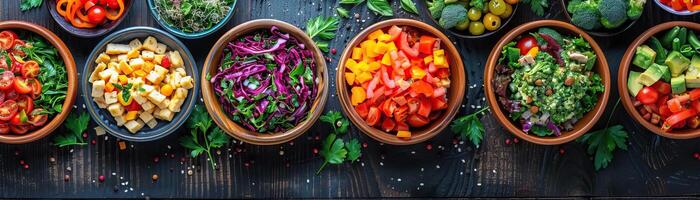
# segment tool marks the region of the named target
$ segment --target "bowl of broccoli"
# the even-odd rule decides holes
[[[512,18],[517,9],[519,0],[429,0],[425,1],[418,1],[420,15],[432,20],[433,24],[437,24],[443,31],[460,38],[481,38],[489,36],[501,30]]]
[[[561,0],[561,4],[567,12],[564,12],[568,20],[573,24],[592,35],[601,37],[614,36],[627,30],[639,19],[643,12],[647,0]]]

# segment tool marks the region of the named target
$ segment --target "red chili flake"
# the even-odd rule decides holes
[[[244,164],[245,167],[249,167],[250,165],[250,163],[246,162]]]
[[[519,139],[517,138],[513,138],[513,142],[516,144],[519,143]]]
[[[316,136],[315,135],[314,140],[318,140],[316,141],[320,140],[320,136]]]
[[[159,157],[158,156],[154,156],[153,158],[153,162],[156,163],[160,162],[159,161]]]
[[[506,139],[505,142],[506,145],[510,145],[511,143],[511,139]]]
[[[88,137],[88,133],[86,132],[85,131],[82,135],[83,138],[87,138]]]
[[[29,165],[28,164],[24,164],[23,168],[24,166],[24,169],[29,169]]]
[[[432,144],[428,144],[425,146],[426,150],[432,150],[433,146],[432,148]]]
[[[337,53],[337,49],[336,48],[332,48],[331,51],[332,54],[336,54]]]
[[[693,152],[693,157],[697,159],[700,159],[700,153],[696,152],[694,154]]]
[[[369,147],[367,146],[369,145],[365,142],[366,143],[362,143],[362,147],[365,148]]]
[[[96,144],[96,140],[94,138],[92,141],[91,139],[91,144],[94,145]]]
[[[312,152],[313,150],[313,154],[318,154],[319,152],[317,148],[313,148]]]
[[[565,149],[564,148],[560,148],[559,151],[560,155],[566,154],[565,153]]]
[[[183,162],[187,161],[186,160],[186,158],[185,157],[181,157],[180,161]]]
[[[24,165],[25,163],[25,161],[23,160],[21,160],[19,161],[20,165]]]
[[[235,151],[239,153],[242,152],[242,149],[238,147],[237,146],[235,150],[237,150]]]
[[[100,182],[104,182],[105,180],[105,176],[104,175],[100,175],[99,177],[98,175],[98,181]]]

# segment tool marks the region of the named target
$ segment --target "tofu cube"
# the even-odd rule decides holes
[[[161,76],[165,76],[169,71],[169,70],[159,65],[155,65],[154,69],[152,70],[154,71],[159,75]]]
[[[122,126],[127,122],[125,121],[123,116],[115,116],[114,118],[117,123],[117,126]]]
[[[161,55],[157,54],[154,57],[153,62],[157,64],[161,64],[162,60],[163,59],[165,55],[159,54]]]
[[[94,81],[92,85],[92,92],[91,96],[94,97],[100,97],[104,95],[105,81],[101,80],[97,80],[99,81]]]
[[[146,76],[146,80],[150,81],[153,84],[158,84],[163,80],[163,76],[162,76],[157,73],[158,72],[152,71]]]
[[[184,99],[178,99],[174,98],[169,102],[168,109],[173,112],[180,112],[182,104],[184,103]]]
[[[124,113],[125,109],[120,104],[116,103],[115,103],[108,106],[108,110],[113,117],[117,117],[117,116],[121,117]]]
[[[149,101],[142,95],[144,94],[135,94],[133,95],[132,95],[135,101],[143,107],[143,105],[147,102]]]
[[[149,85],[145,84],[141,86],[139,90],[141,93],[141,94],[145,96],[146,95],[152,92],[153,90],[154,92],[155,87],[151,85]],[[141,90],[142,89],[144,90]]]
[[[142,112],[141,114],[140,112],[139,118],[142,120],[147,122],[152,120],[153,119],[154,119],[153,115],[150,113],[146,112]]]
[[[156,54],[152,51],[145,50],[141,52],[141,56],[144,60],[148,61],[152,61],[154,59],[155,55]]]
[[[165,54],[165,53],[167,49],[167,45],[161,43],[157,43],[156,50],[155,48],[155,53],[160,54]]]
[[[164,100],[159,104],[155,104],[159,107],[157,108],[164,109],[168,109],[168,105],[170,104],[170,99],[166,99]]]
[[[145,123],[149,126],[148,127],[152,129],[156,127],[157,125],[158,124],[156,119],[153,119]]]
[[[95,63],[106,63],[110,61],[111,59],[111,57],[105,53],[103,53],[99,54],[99,55],[95,61]]]
[[[182,77],[187,76],[186,72],[184,68],[176,68],[175,71],[179,73]]]
[[[132,49],[133,50],[140,50],[142,48],[142,44],[140,40],[138,39],[132,39],[134,40],[130,41],[129,45]]]
[[[114,69],[110,68],[109,68],[98,73],[99,79],[104,80],[104,81],[108,80],[113,76],[111,75],[117,73]]]
[[[101,97],[94,97],[93,100],[98,106],[99,108],[104,109],[108,107],[108,104],[105,103],[105,100],[103,96],[99,96]]]
[[[188,90],[183,88],[177,88],[172,98],[175,99],[186,99],[188,94]]]
[[[119,77],[118,73],[112,73],[112,74],[109,80],[108,79],[108,84],[111,83],[117,83],[119,82],[119,78],[117,77]]]
[[[148,36],[142,45],[142,48],[151,51],[156,51],[157,45],[158,43],[155,37],[149,36],[149,38]]]
[[[107,104],[113,104],[118,102],[117,97],[117,91],[114,91],[110,92],[104,93],[104,97],[106,105]]]
[[[168,55],[169,58],[172,66],[175,67],[183,67],[183,61],[181,56],[179,52],[177,51],[170,51]]]
[[[108,43],[106,47],[106,53],[111,55],[120,54],[124,54],[128,53],[131,49],[132,48],[128,45],[124,44],[118,44]]]
[[[146,103],[140,104],[143,109],[148,112],[149,111],[153,111],[153,110],[155,107],[155,105],[149,101],[144,102]],[[144,121],[146,121],[145,119]]]
[[[153,91],[149,93],[147,97],[153,103],[157,105],[160,104],[164,103],[163,102],[166,98],[167,97],[163,95],[159,92],[157,91]]]
[[[168,121],[171,121],[175,114],[175,113],[167,109],[162,109],[155,113],[154,116],[155,118]]]
[[[135,120],[134,120],[126,122],[124,125],[129,131],[133,134],[137,133],[139,130],[143,128],[145,124],[139,119]]]
[[[136,58],[129,60],[129,64],[132,68],[136,68],[139,69],[143,66],[144,62],[145,61],[141,58]]]
[[[117,56],[117,58],[116,62],[124,61],[128,61],[129,59],[127,54],[121,54]]]
[[[99,74],[101,72],[106,69],[106,64],[104,63],[99,63],[95,68],[91,74],[90,79],[89,77],[89,82],[93,82],[100,79]]]
[[[181,87],[180,84],[182,77],[179,73],[173,71],[174,73],[169,74],[170,80],[166,82],[175,88],[177,88]]]
[[[194,81],[192,77],[190,76],[186,76],[181,79],[180,80],[180,84],[179,82],[180,87],[187,89],[190,89],[194,87]]]
[[[95,128],[94,126],[95,134],[98,136],[105,135],[106,133],[105,129],[104,128],[100,126],[96,126]]]

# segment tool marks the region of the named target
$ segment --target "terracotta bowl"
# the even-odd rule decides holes
[[[347,45],[340,58],[336,75],[336,88],[342,109],[352,122],[357,127],[364,133],[378,141],[389,144],[398,145],[409,145],[419,143],[427,140],[435,136],[447,127],[457,113],[463,99],[467,82],[464,70],[464,66],[459,53],[451,41],[440,31],[432,26],[422,22],[410,19],[393,19],[380,22],[366,28],[360,33]],[[371,33],[379,29],[386,29],[394,25],[412,27],[439,38],[442,42],[444,48],[449,59],[451,85],[447,92],[448,102],[448,109],[438,118],[425,127],[418,129],[411,129],[412,137],[408,140],[400,139],[393,134],[367,125],[367,124],[354,109],[351,104],[350,95],[350,90],[345,79],[344,72],[346,68],[344,64],[347,59],[351,57],[352,52],[352,48],[357,46]]]
[[[124,4],[125,10],[121,17],[115,21],[112,21],[93,28],[86,29],[82,28],[76,28],[68,21],[62,16],[58,14],[56,10],[56,6],[57,0],[51,0],[45,2],[50,13],[53,18],[57,23],[62,28],[69,33],[76,36],[86,38],[91,38],[101,36],[113,30],[123,21],[125,17],[128,13],[133,3],[133,0],[124,0]]]
[[[31,142],[42,138],[50,134],[59,127],[68,116],[73,106],[77,92],[77,77],[75,61],[70,51],[60,38],[50,31],[43,27],[32,23],[19,21],[0,21],[0,30],[22,30],[31,32],[42,37],[58,50],[58,52],[65,64],[68,82],[68,86],[66,96],[62,106],[62,111],[55,116],[46,124],[41,128],[23,135],[0,135],[0,143],[21,144]]]
[[[652,124],[644,119],[635,108],[633,104],[633,99],[630,95],[626,84],[632,60],[636,51],[636,47],[643,44],[651,37],[669,30],[675,26],[683,26],[693,31],[700,32],[700,24],[691,22],[679,21],[673,21],[657,25],[649,29],[643,33],[632,42],[624,54],[619,66],[618,75],[618,89],[623,106],[636,122],[643,125],[646,129],[664,137],[675,139],[690,139],[700,137],[700,129],[693,129],[673,130],[668,132],[661,130],[660,126]]]
[[[571,24],[560,21],[552,20],[540,20],[527,23],[517,27],[509,32],[502,38],[492,50],[488,58],[485,70],[484,77],[485,93],[492,112],[496,117],[498,122],[515,135],[523,139],[533,143],[545,145],[556,145],[565,143],[574,140],[588,131],[592,128],[604,112],[610,93],[610,74],[605,56],[603,52],[593,38],[580,29]],[[519,125],[510,120],[510,119],[498,102],[494,89],[494,85],[492,81],[495,76],[495,68],[501,55],[501,51],[504,46],[519,36],[534,30],[540,27],[548,27],[556,30],[563,34],[581,35],[590,44],[598,58],[594,67],[594,71],[600,75],[605,88],[605,91],[600,95],[595,107],[581,118],[574,126],[571,131],[562,131],[562,135],[555,137],[540,137],[533,134],[528,134],[522,131]]]
[[[610,37],[618,35],[623,32],[624,32],[634,25],[638,19],[636,20],[630,20],[628,19],[621,25],[616,28],[612,29],[600,28],[601,29],[591,30],[583,30],[585,31],[589,34],[594,36],[603,37]],[[571,22],[572,18],[571,17],[571,13],[567,12],[567,8],[569,0],[560,0],[561,2],[562,7],[564,15],[568,22]]]
[[[206,107],[214,122],[227,133],[233,137],[248,143],[259,145],[273,145],[287,142],[301,135],[313,126],[322,113],[327,100],[328,90],[328,74],[324,57],[320,50],[315,45],[313,41],[300,29],[286,22],[270,19],[258,19],[241,24],[226,32],[213,46],[206,58],[201,74],[202,94]],[[207,77],[216,73],[223,51],[226,47],[227,43],[253,31],[264,29],[268,30],[273,26],[278,27],[280,31],[287,33],[301,41],[307,48],[311,48],[317,68],[316,71],[318,93],[309,112],[310,114],[306,120],[299,123],[295,127],[284,132],[276,133],[261,133],[249,130],[230,119],[229,115],[224,112],[211,83]]]

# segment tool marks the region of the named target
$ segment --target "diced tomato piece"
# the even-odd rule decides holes
[[[425,100],[422,100],[418,109],[418,110],[417,114],[424,117],[429,117],[430,113],[432,110],[432,103],[427,99],[423,99]]]
[[[658,81],[652,85],[650,86],[655,89],[659,92],[659,93],[663,95],[667,95],[671,94],[672,90],[671,91],[671,86],[670,84],[663,81]]]
[[[381,117],[381,115],[380,110],[376,107],[371,107],[370,106],[369,111],[366,121],[369,126],[373,126],[378,123]]]
[[[646,104],[648,105],[644,105],[643,108],[647,110],[649,112],[654,114],[658,114],[659,112],[659,110],[656,104]]]
[[[412,57],[416,58],[415,57],[419,56],[419,52],[418,49],[419,43],[414,44],[413,48],[409,45],[408,40],[408,36],[406,33],[402,33],[400,37],[399,46],[398,48],[408,56]]]
[[[402,121],[400,122],[406,121],[407,118],[409,114],[409,107],[406,105],[398,107],[394,113],[394,117],[395,121]]]
[[[700,88],[695,88],[697,89],[694,89],[688,92],[689,99],[692,101],[692,100],[696,100],[700,99]]]
[[[391,37],[390,40],[393,41],[400,37],[400,36],[403,31],[401,28],[395,25],[389,29],[388,34],[392,36]]]
[[[387,132],[392,131],[395,127],[396,124],[395,123],[391,118],[384,118],[383,122],[382,123],[382,129]]]
[[[690,105],[691,107],[692,108],[699,112],[700,112],[700,100],[694,100],[696,101],[692,101]]]
[[[367,102],[363,103],[362,103],[356,106],[355,105],[355,110],[358,114],[359,115],[364,119],[366,119],[369,111],[369,103]]]
[[[422,80],[418,80],[411,84],[411,89],[418,94],[423,94],[427,97],[431,97],[433,93],[433,86],[430,84]]]
[[[419,41],[420,45],[419,48],[419,52],[428,55],[432,55],[433,53],[433,48],[437,40],[433,37],[422,35],[424,36],[421,36]]]
[[[407,122],[400,121],[396,121],[396,130],[399,131],[407,131],[409,130],[409,126],[405,123]]]
[[[697,116],[696,116],[692,118],[687,120],[686,121],[687,124],[686,124],[688,128],[694,129],[699,127],[700,125],[700,118]]]
[[[442,110],[447,108],[448,106],[445,98],[443,97],[435,97],[431,99],[432,105],[432,109],[435,110]]]
[[[677,113],[682,111],[683,109],[683,107],[679,99],[677,98],[675,98],[668,101],[667,104],[669,108],[673,113]]]
[[[396,101],[395,103],[392,99],[386,99],[381,105],[381,109],[385,116],[389,117],[393,117],[393,113],[397,107]]]
[[[439,78],[444,79],[449,78],[449,69],[447,68],[442,68],[437,70],[436,77]]]
[[[429,122],[428,118],[417,115],[413,114],[415,115],[410,115],[408,119],[408,124],[412,127],[421,127],[427,125]]]
[[[673,114],[667,105],[664,104],[659,107],[659,115],[661,116],[662,120],[664,120]]]

